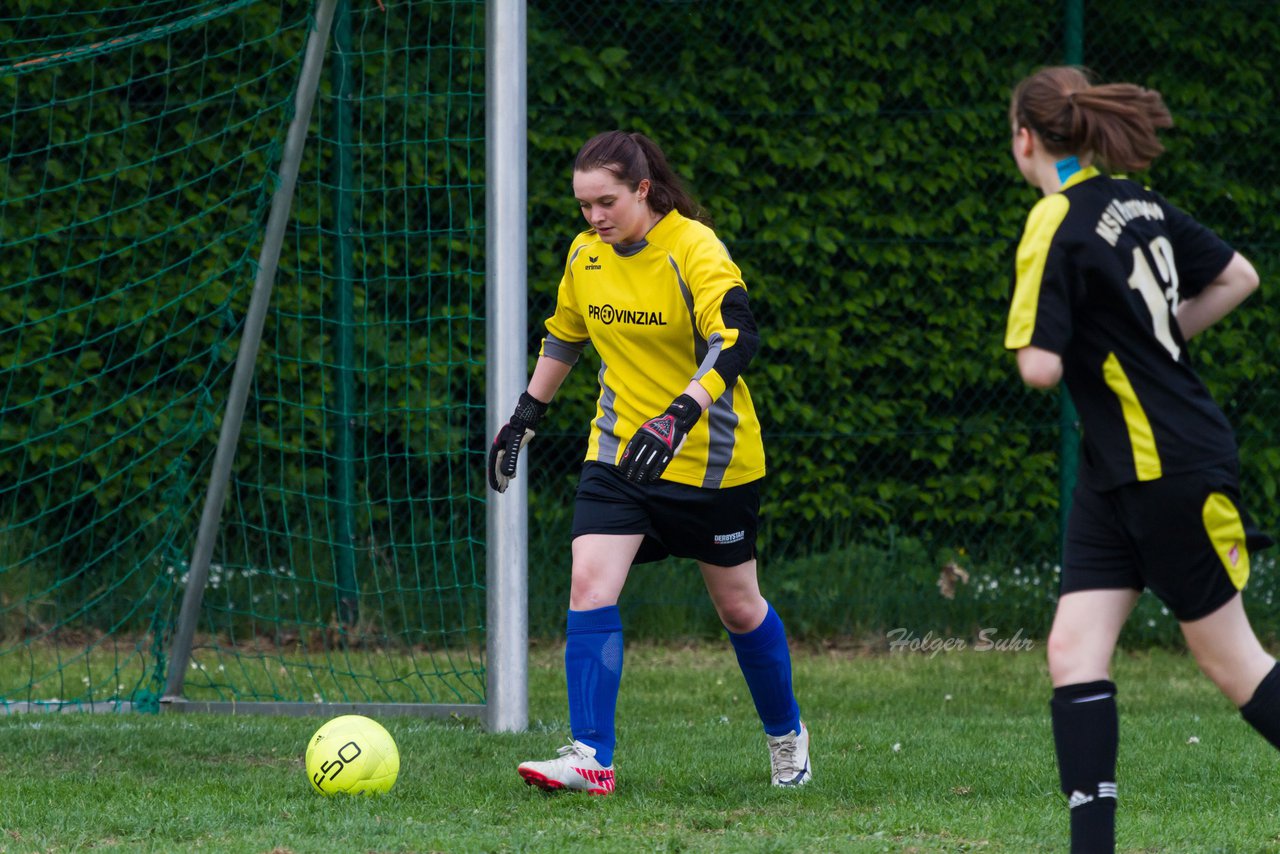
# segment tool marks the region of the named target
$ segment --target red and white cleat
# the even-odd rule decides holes
[[[577,741],[560,748],[556,759],[545,761],[534,761],[522,763],[516,769],[527,784],[549,791],[581,791],[591,795],[607,795],[613,793],[615,786],[613,766],[603,766],[595,760],[596,749]]]

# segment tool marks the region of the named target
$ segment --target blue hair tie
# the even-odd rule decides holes
[[[1055,164],[1060,181],[1064,183],[1072,176],[1080,171],[1081,167],[1077,157],[1073,155],[1065,158],[1059,161]]]

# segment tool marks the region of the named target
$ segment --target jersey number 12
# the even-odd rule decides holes
[[[1153,270],[1140,246],[1133,249],[1133,271],[1127,282],[1131,289],[1139,291],[1152,317],[1154,335],[1176,361],[1180,354],[1180,348],[1174,339],[1171,328],[1171,317],[1176,313],[1178,302],[1178,280],[1172,245],[1166,237],[1160,235],[1148,244],[1151,257],[1155,260],[1155,270]]]

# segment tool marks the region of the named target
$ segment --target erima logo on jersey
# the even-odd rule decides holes
[[[585,270],[597,270],[602,269],[602,265],[598,263],[599,261],[599,256],[588,256],[589,263],[585,266]]]
[[[616,323],[635,325],[667,325],[662,312],[642,311],[637,311],[626,309],[617,309],[607,304],[602,306],[590,304],[587,311],[588,318],[598,320],[605,325]]]
[[[744,541],[745,539],[745,531],[740,530],[729,534],[714,534],[713,541],[715,545],[727,545]]]

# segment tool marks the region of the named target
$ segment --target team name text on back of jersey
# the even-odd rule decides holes
[[[1161,220],[1165,219],[1163,209],[1156,203],[1144,200],[1112,200],[1104,210],[1095,228],[1096,233],[1113,247],[1117,245],[1122,229],[1128,222],[1139,218]]]

